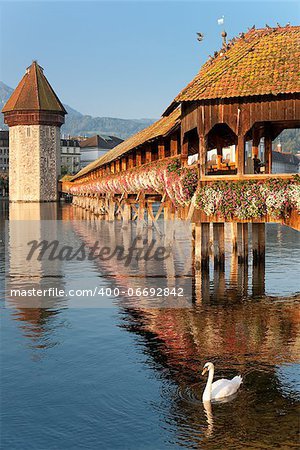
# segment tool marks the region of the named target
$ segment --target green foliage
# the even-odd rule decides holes
[[[187,191],[189,195],[189,198],[191,198],[195,192],[197,187],[199,178],[198,177],[198,172],[197,168],[190,168],[192,169],[186,168],[188,169],[183,169],[182,181],[183,189]]]
[[[173,159],[168,165],[167,170],[169,173],[173,172],[177,172],[175,173],[180,174],[181,169],[181,165],[180,158],[175,158],[177,159]]]

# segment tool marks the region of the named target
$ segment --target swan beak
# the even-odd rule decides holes
[[[204,376],[207,371],[208,373],[208,368],[205,367],[203,370],[201,375],[203,376],[203,374]]]

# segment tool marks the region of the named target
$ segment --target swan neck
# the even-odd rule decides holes
[[[207,382],[206,387],[203,394],[203,400],[208,401],[206,400],[211,400],[212,383],[213,381],[214,373],[214,369],[213,367],[209,369],[209,373]]]

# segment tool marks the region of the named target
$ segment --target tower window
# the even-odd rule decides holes
[[[30,127],[27,127],[27,137],[30,137],[31,136],[31,132]]]

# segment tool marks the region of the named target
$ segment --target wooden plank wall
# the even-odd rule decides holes
[[[300,127],[300,94],[276,96],[264,96],[247,99],[216,100],[199,102],[185,103],[182,106],[182,136],[193,128],[197,127],[199,135],[207,135],[214,125],[221,123],[225,123],[233,130],[236,135],[245,134],[257,122],[290,122],[291,127]]]

